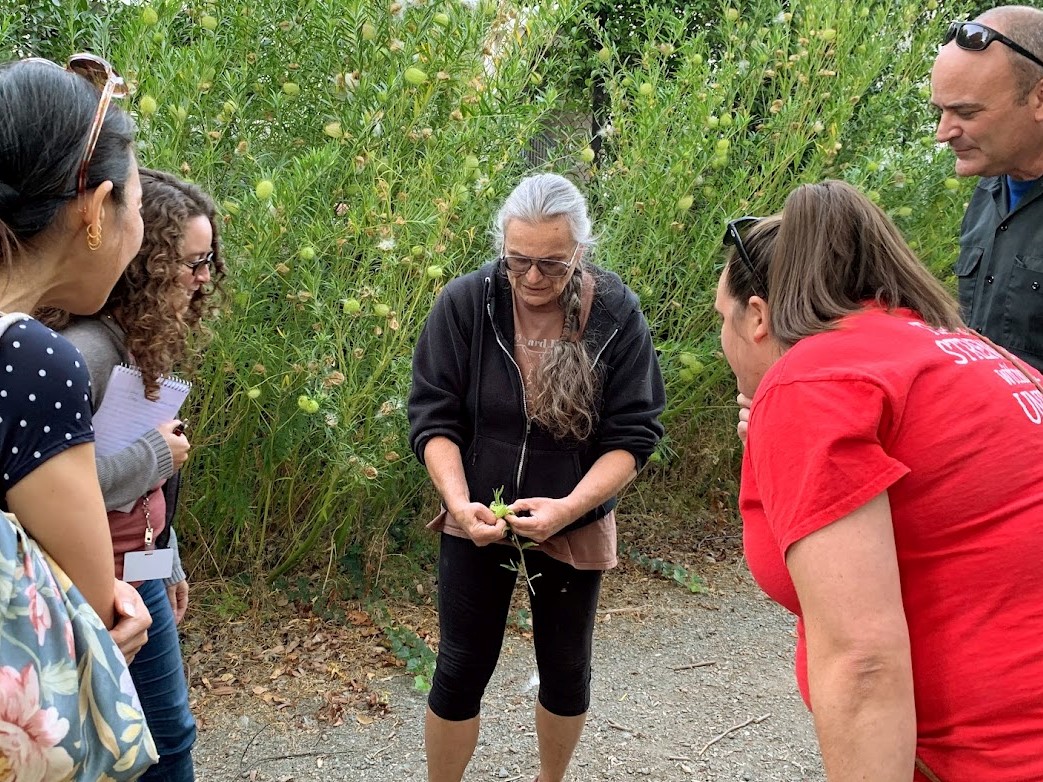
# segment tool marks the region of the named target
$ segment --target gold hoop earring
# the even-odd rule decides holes
[[[90,251],[97,251],[100,247],[102,243],[102,233],[100,223],[90,223],[87,228],[87,245]]]

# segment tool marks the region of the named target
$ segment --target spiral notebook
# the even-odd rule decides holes
[[[160,380],[158,400],[153,401],[146,398],[140,369],[122,364],[113,368],[102,403],[93,417],[96,453],[101,456],[113,454],[130,445],[147,432],[161,424],[175,419],[191,388],[191,383],[177,378],[165,377]]]

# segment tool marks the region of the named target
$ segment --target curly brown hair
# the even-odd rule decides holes
[[[216,310],[222,294],[221,283],[227,272],[220,250],[218,221],[213,200],[198,187],[165,172],[142,168],[140,172],[144,236],[141,248],[117,282],[99,315],[111,315],[126,333],[125,347],[142,373],[147,399],[158,399],[160,378],[171,371],[186,356],[189,333],[197,332],[197,347],[210,336],[202,322],[204,317]],[[209,220],[213,234],[212,244],[213,260],[210,282],[194,293],[187,309],[182,310],[178,299],[186,294],[179,277],[183,269],[183,240],[188,221],[201,216]],[[40,320],[59,330],[70,321],[67,313],[47,311],[37,314]]]

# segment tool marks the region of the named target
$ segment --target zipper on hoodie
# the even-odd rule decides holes
[[[498,344],[516,370],[518,375],[522,397],[523,413],[525,420],[525,427],[519,461],[515,478],[514,495],[516,499],[520,488],[520,483],[526,459],[528,441],[531,428],[531,420],[528,410],[524,378],[520,368],[512,353],[504,344],[493,318],[491,304],[487,303],[486,309]]]
[[[498,344],[517,371],[522,394],[523,413],[525,420],[525,428],[517,471],[515,477],[514,495],[516,499],[520,488],[520,483],[526,460],[528,441],[531,429],[531,419],[529,415],[523,374],[512,353],[503,343],[499,331],[496,327],[491,308],[491,304],[487,302],[486,309]],[[599,350],[592,363],[592,370],[596,367],[602,355],[620,331],[618,325]],[[476,453],[473,460],[477,457]]]

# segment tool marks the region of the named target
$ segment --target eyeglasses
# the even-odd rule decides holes
[[[767,297],[767,285],[763,276],[757,269],[744,245],[741,232],[763,219],[755,216],[744,216],[728,222],[723,242],[727,246],[733,246],[742,262],[753,279],[755,286],[754,293]]]
[[[77,197],[82,198],[86,192],[90,164],[103,127],[108,108],[112,99],[125,97],[130,93],[125,81],[105,59],[89,53],[80,53],[70,57],[65,69],[88,80],[91,84],[101,91],[101,97],[89,133],[79,169],[77,183]],[[54,62],[41,58],[28,58],[24,61],[43,63],[60,67]]]
[[[985,25],[975,22],[951,22],[943,39],[942,46],[954,40],[960,48],[971,51],[984,51],[994,41],[999,41],[1020,55],[1043,67],[1043,60],[1005,35]]]
[[[182,264],[189,269],[194,276],[198,275],[200,267],[206,267],[207,272],[212,272],[214,264],[215,254],[212,250],[203,257],[198,259],[182,261]]]
[[[577,244],[572,256],[568,262],[553,259],[541,258],[533,258],[515,255],[503,255],[500,259],[508,271],[517,275],[527,274],[530,268],[535,264],[541,274],[548,277],[557,278],[565,276],[574,263],[581,244]]]

